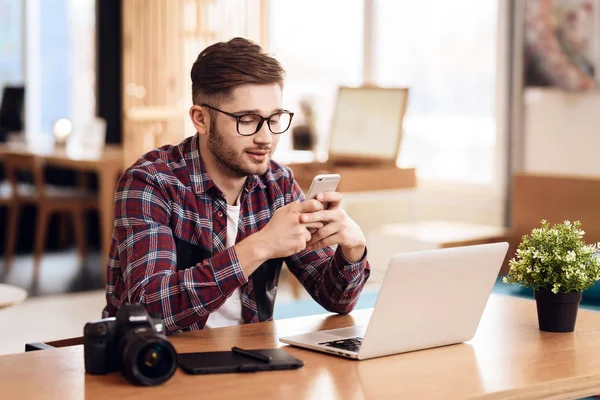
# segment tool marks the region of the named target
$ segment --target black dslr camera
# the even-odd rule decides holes
[[[152,318],[141,304],[124,304],[117,313],[116,317],[106,318],[87,323],[84,328],[84,355],[86,372],[92,374],[104,374],[115,371],[123,371],[127,379],[132,383],[149,386],[157,385],[166,381],[174,374],[177,366],[177,353],[166,337],[163,318]]]

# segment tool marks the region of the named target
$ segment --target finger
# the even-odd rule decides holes
[[[304,233],[305,241],[308,242],[310,241],[312,236],[311,234],[312,233],[307,230],[306,229]]]
[[[318,230],[325,226],[326,225],[322,222],[314,222],[310,223],[307,223],[303,225],[308,229],[311,229]]]
[[[317,222],[326,222],[325,218],[326,216],[326,210],[320,210],[322,211],[318,211],[307,213],[305,213],[301,214],[299,218],[300,222],[305,224]]]
[[[312,251],[323,248],[331,246],[337,244],[341,241],[341,236],[340,234],[336,234],[331,236],[330,236],[313,244],[309,245],[307,245],[306,250]]]
[[[323,204],[319,201],[314,199],[310,199],[299,203],[291,203],[295,205],[295,210],[296,212],[301,214],[303,213],[307,213],[319,211],[324,209]]]
[[[336,232],[336,230],[335,226],[333,226],[327,225],[327,226],[313,232],[311,238],[307,244],[307,246],[311,245],[329,236],[330,236]]]
[[[307,245],[308,246],[312,245],[316,243],[321,240],[338,233],[341,229],[339,224],[335,223],[331,223],[313,233],[311,238]]]
[[[341,193],[335,192],[325,192],[325,193],[318,194],[316,198],[317,200],[328,204],[328,208],[330,209],[339,207],[342,201],[342,197]]]
[[[305,213],[300,216],[300,223],[321,222],[329,222],[338,220],[341,213],[339,210],[320,210],[322,211],[317,211],[310,213]]]

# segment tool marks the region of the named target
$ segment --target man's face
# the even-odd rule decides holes
[[[265,121],[259,131],[251,136],[243,136],[238,133],[235,119],[217,111],[211,111],[211,119],[208,146],[221,170],[234,177],[244,177],[250,175],[261,175],[267,172],[272,153],[275,151],[279,139],[279,135],[272,134]],[[276,84],[271,85],[245,85],[235,88],[232,92],[232,96],[216,107],[221,110],[238,115],[252,113],[267,117],[282,109],[282,95],[280,86]]]

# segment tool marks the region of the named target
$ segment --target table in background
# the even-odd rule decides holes
[[[98,376],[84,374],[82,345],[12,355],[0,356],[0,389],[10,398],[33,398],[87,399],[112,397],[150,399],[181,398],[225,399],[239,397],[242,392],[245,399],[295,399],[466,398],[568,399],[600,393],[600,313],[580,309],[575,333],[547,333],[538,330],[535,302],[528,300],[492,294],[474,340],[466,343],[362,361],[356,361],[286,346],[285,350],[304,361],[305,366],[297,370],[234,374],[188,375],[179,369],[172,379],[158,387],[137,387],[129,384],[120,373]],[[360,310],[345,316],[320,315],[178,334],[170,337],[178,352],[229,350],[234,345],[249,349],[281,347],[278,338],[282,336],[366,323],[372,310]],[[43,328],[39,338],[43,341]]]
[[[98,180],[98,196],[101,251],[103,263],[102,270],[104,271],[108,258],[112,235],[114,216],[114,195],[118,178],[123,171],[123,152],[120,145],[106,145],[100,157],[91,159],[70,157],[63,148],[57,148],[47,153],[39,153],[32,150],[26,145],[22,143],[0,143],[0,161],[3,154],[11,153],[16,154],[34,154],[44,161],[45,165],[79,171],[96,173]]]
[[[21,288],[12,285],[4,284],[0,283],[0,309],[9,307],[17,304],[23,301],[27,298],[27,291]]]

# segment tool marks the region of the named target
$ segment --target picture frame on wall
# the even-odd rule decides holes
[[[552,87],[575,91],[600,89],[600,0],[528,0],[524,5],[524,87]]]

